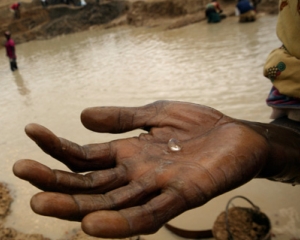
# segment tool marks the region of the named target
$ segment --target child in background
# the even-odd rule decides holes
[[[18,69],[17,65],[16,58],[15,44],[12,38],[11,37],[11,33],[8,31],[7,30],[4,34],[7,40],[5,44],[6,52],[7,57],[9,58],[11,71],[14,71]]]
[[[278,119],[282,117],[287,117],[292,120],[300,122],[300,4],[299,0],[281,0],[279,4],[279,12],[276,32],[278,37],[283,44],[280,48],[273,50],[268,57],[264,69],[264,75],[271,80],[273,86],[266,101],[268,106],[272,107],[271,119]]]

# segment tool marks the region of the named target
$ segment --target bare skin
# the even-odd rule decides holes
[[[13,170],[16,176],[29,182],[43,191],[32,197],[31,204],[32,210],[38,214],[69,220],[82,222],[82,229],[89,235],[105,238],[122,238],[142,234],[154,233],[168,221],[187,210],[200,206],[217,196],[240,186],[256,177],[300,184],[300,152],[299,147],[300,135],[290,129],[270,124],[247,122],[231,118],[211,108],[189,103],[161,101],[141,107],[132,108],[118,107],[97,107],[84,110],[81,116],[82,124],[90,130],[105,133],[121,133],[142,128],[146,132],[137,137],[117,140],[107,143],[80,146],[65,139],[57,137],[47,129],[37,124],[26,125],[26,134],[41,147],[43,151],[68,166],[71,172],[51,169],[35,161],[26,159],[17,161],[14,165]],[[180,151],[174,152],[169,149],[168,142],[172,138],[177,139],[182,147]]]

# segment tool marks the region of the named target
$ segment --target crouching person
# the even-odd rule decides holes
[[[239,22],[252,22],[256,20],[256,13],[252,4],[249,0],[238,0],[238,2],[236,6],[236,15],[239,16]]]

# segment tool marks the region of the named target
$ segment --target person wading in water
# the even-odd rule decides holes
[[[14,71],[18,69],[17,65],[16,58],[15,44],[12,38],[11,37],[11,33],[8,31],[7,30],[4,34],[7,40],[5,44],[6,52],[6,54],[9,59],[10,63],[10,67],[12,71]]]

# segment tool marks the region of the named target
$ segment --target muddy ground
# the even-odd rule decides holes
[[[135,0],[100,0],[100,5],[94,0],[86,0],[87,4],[85,7],[72,5],[59,4],[60,0],[48,0],[52,2],[47,8],[42,7],[40,0],[25,0],[21,1],[21,19],[15,19],[9,9],[9,7],[15,0],[0,0],[0,32],[11,31],[13,38],[17,44],[37,39],[48,39],[59,35],[72,33],[86,30],[93,26],[100,26],[104,28],[109,28],[122,25],[129,25],[135,27],[149,27],[162,26],[166,29],[170,29],[182,27],[197,22],[205,20],[204,11],[204,6],[211,0]],[[270,14],[277,14],[277,4],[278,0],[262,0],[258,7],[259,12],[264,12]],[[226,16],[234,16],[235,0],[221,0],[220,2]]]

